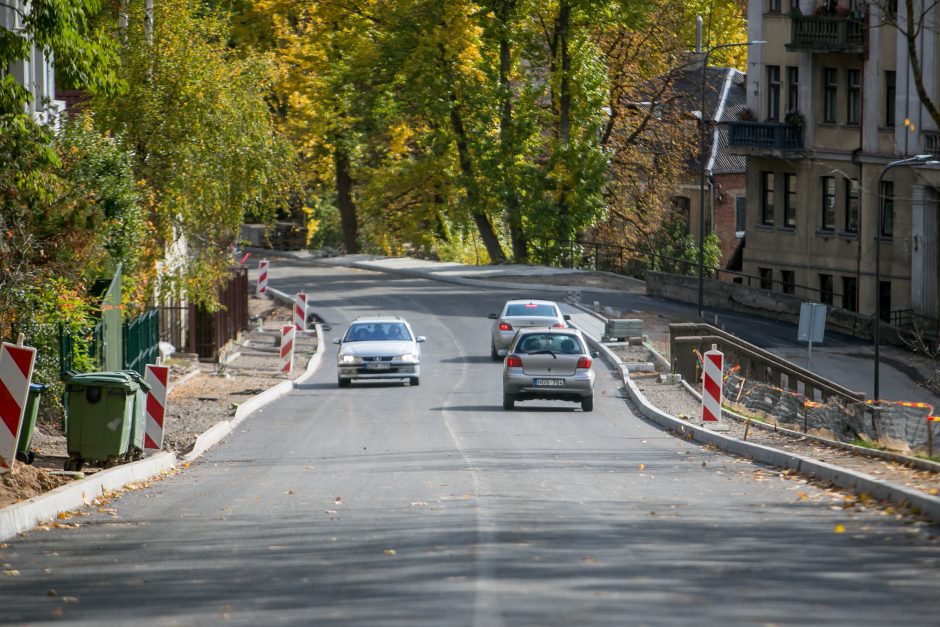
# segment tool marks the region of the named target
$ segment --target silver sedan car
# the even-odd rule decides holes
[[[536,399],[580,402],[583,412],[593,411],[595,374],[593,368],[593,360],[598,353],[589,351],[587,341],[577,329],[528,328],[518,331],[504,361],[503,376],[503,407],[507,410],[513,409],[517,401]]]
[[[555,302],[542,300],[511,300],[506,302],[500,314],[491,313],[488,317],[494,321],[491,332],[491,357],[493,361],[500,361],[505,354],[517,331],[522,328],[537,327],[567,328],[570,318],[568,314],[563,315]]]
[[[346,387],[355,379],[405,379],[412,385],[420,385],[420,344],[426,341],[426,337],[414,335],[409,324],[399,317],[360,317],[353,321],[342,338],[334,338],[332,343],[340,345],[337,353],[338,387]]]

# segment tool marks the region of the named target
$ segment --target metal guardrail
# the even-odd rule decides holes
[[[713,326],[701,323],[675,323],[669,325],[670,337],[670,355],[673,370],[681,375],[686,381],[697,381],[699,377],[699,367],[695,350],[701,355],[715,344],[725,355],[726,363],[735,364],[741,366],[741,376],[750,380],[770,384],[780,388],[801,393],[809,400],[824,403],[832,399],[845,403],[865,402],[866,395],[838,385],[813,373]]]

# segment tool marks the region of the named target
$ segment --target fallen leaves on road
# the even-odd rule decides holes
[[[840,523],[836,525],[834,529],[834,533],[838,534],[842,534],[845,533],[846,529],[844,525]]]
[[[388,556],[393,556],[397,554],[397,551],[394,549],[384,549],[384,554]]]

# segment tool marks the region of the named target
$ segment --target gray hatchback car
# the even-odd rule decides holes
[[[488,317],[494,320],[491,331],[491,357],[494,362],[501,360],[519,329],[529,327],[544,327],[567,328],[570,315],[562,314],[557,304],[553,301],[537,300],[510,300],[506,302],[500,314],[491,313]]]
[[[537,399],[580,402],[583,412],[593,411],[595,374],[593,368],[593,358],[597,356],[597,352],[591,352],[583,335],[577,329],[535,328],[525,328],[518,331],[508,351],[503,368],[503,407],[507,410],[513,409],[517,401]]]

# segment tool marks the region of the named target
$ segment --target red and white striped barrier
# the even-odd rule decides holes
[[[715,430],[725,430],[729,427],[721,421],[721,415],[723,378],[723,366],[724,358],[723,353],[717,350],[717,345],[712,345],[712,349],[704,354],[703,365],[703,388],[702,395],[703,407],[702,422],[704,427]]]
[[[19,434],[26,406],[36,353],[35,348],[4,343],[0,347],[0,473],[11,471],[15,459]]]
[[[295,297],[294,305],[293,322],[298,331],[302,331],[306,329],[307,309],[307,295],[303,292],[299,292]]]
[[[268,278],[269,261],[265,259],[259,261],[258,273],[257,288],[256,290],[257,294],[262,295],[266,294]]]
[[[294,342],[297,328],[293,325],[284,325],[282,329],[280,352],[280,372],[287,374],[291,373],[293,368],[294,354]]]
[[[150,453],[162,450],[168,386],[169,367],[165,366],[148,364],[145,369],[144,381],[150,388],[147,394],[145,407],[146,419],[144,443],[144,451]]]

